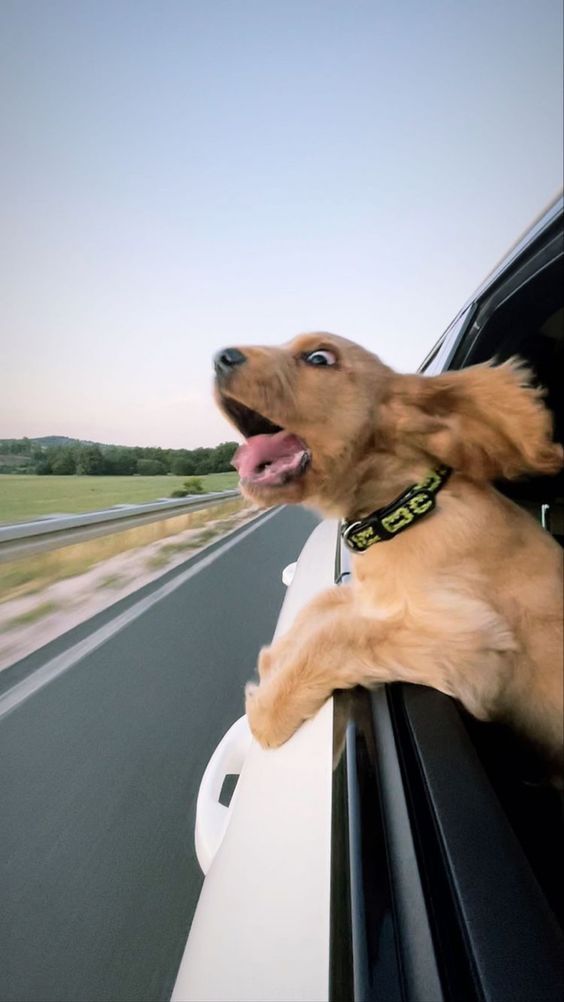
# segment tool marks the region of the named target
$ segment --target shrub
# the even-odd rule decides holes
[[[175,489],[170,495],[171,498],[182,498],[187,496],[189,492],[187,490],[181,489]]]
[[[186,494],[200,494],[205,493],[205,489],[203,483],[201,479],[197,477],[190,477],[184,481],[183,487],[185,490]]]

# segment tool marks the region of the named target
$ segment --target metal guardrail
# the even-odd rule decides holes
[[[51,550],[68,544],[80,542],[186,513],[192,510],[203,509],[219,502],[240,496],[238,489],[178,499],[169,499],[137,505],[119,505],[103,510],[74,515],[58,515],[48,516],[29,522],[0,526],[0,562]]]

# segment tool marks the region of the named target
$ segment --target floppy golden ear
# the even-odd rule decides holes
[[[396,433],[436,459],[478,481],[516,477],[522,474],[554,474],[563,467],[563,447],[552,441],[552,416],[543,404],[544,390],[530,385],[534,374],[518,359],[514,358],[498,366],[487,363],[432,377],[418,376],[399,376],[390,403],[395,416]]]

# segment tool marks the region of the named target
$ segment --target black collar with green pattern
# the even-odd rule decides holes
[[[344,521],[341,526],[341,534],[344,542],[350,550],[360,554],[376,543],[390,540],[432,512],[436,505],[436,495],[447,481],[451,473],[451,468],[444,466],[433,469],[421,482],[410,487],[389,505],[376,511],[364,518],[353,522]]]

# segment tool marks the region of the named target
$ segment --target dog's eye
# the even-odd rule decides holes
[[[335,365],[337,360],[334,353],[326,349],[317,349],[312,352],[308,353],[303,356],[305,362],[310,365],[317,366],[330,366]]]

